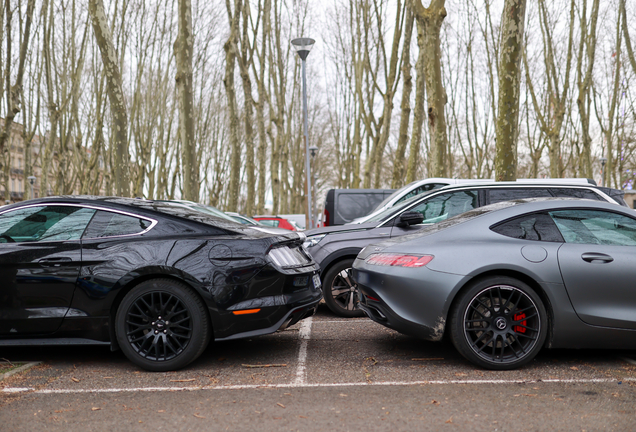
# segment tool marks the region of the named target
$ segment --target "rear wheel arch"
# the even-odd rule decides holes
[[[339,255],[334,258],[330,258],[327,264],[323,269],[321,266],[321,280],[323,279],[325,274],[334,266],[340,262],[344,260],[350,260],[348,259],[355,260],[356,256],[362,249],[361,247],[357,252],[353,251],[340,255]]]
[[[118,292],[110,308],[109,315],[109,332],[111,344],[111,350],[116,350],[120,349],[115,332],[115,322],[117,312],[125,296],[137,286],[149,280],[158,279],[168,280],[174,282],[184,285],[206,305],[207,303],[198,290],[185,280],[172,274],[166,274],[157,273],[142,275],[132,280],[128,281],[118,289]],[[209,320],[212,339],[214,339],[214,321],[211,315],[208,307],[205,307]]]
[[[543,303],[547,314],[548,323],[547,336],[544,346],[550,346],[552,339],[553,308],[549,298],[545,291],[538,282],[523,272],[505,269],[493,270],[476,275],[464,283],[460,289],[456,291],[445,312],[447,322],[451,311],[456,304],[461,298],[463,293],[467,291],[472,285],[480,280],[496,276],[504,276],[519,280],[529,286],[539,297]],[[446,325],[444,337],[448,336],[449,329]]]

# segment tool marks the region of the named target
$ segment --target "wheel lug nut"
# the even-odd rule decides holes
[[[156,334],[158,334],[158,331],[156,330],[153,332]]]
[[[163,318],[160,316],[157,318],[160,320]]]
[[[169,321],[166,321],[165,324],[168,325],[170,324]]]
[[[163,333],[166,334],[167,334],[167,330],[164,330]]]

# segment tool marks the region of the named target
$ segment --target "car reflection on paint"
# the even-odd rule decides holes
[[[304,235],[290,232],[276,233],[250,228],[230,220],[173,203],[111,197],[50,197],[2,207],[0,211],[0,277],[3,281],[0,291],[0,345],[105,343],[122,350],[131,361],[146,370],[161,371],[178,369],[195,360],[204,350],[210,339],[223,340],[251,337],[275,332],[313,314],[322,294],[315,277],[319,268],[302,247]]]
[[[492,369],[512,369],[529,363],[542,348],[633,348],[636,341],[636,297],[632,286],[636,276],[636,215],[631,209],[599,201],[547,198],[503,202],[473,210],[412,234],[365,247],[353,263],[353,277],[361,291],[360,308],[375,322],[404,333],[432,341],[448,337],[465,358],[479,366]]]

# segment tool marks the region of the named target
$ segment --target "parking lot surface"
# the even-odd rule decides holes
[[[184,370],[167,373],[146,373],[127,361],[121,352],[111,352],[108,347],[49,347],[4,349],[0,356],[15,361],[42,361],[36,367],[0,382],[0,430],[5,431],[49,430],[53,431],[202,430],[245,430],[253,427],[260,431],[299,430],[485,430],[588,430],[633,430],[636,416],[636,351],[543,350],[529,366],[515,371],[489,371],[476,368],[461,357],[449,342],[431,343],[404,336],[365,319],[340,319],[321,306],[317,315],[277,334],[250,339],[211,344],[202,357]]]

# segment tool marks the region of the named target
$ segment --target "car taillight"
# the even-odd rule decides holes
[[[324,214],[323,227],[331,226],[330,225],[329,213],[327,209],[324,210]]]
[[[366,260],[367,263],[372,265],[389,266],[416,268],[422,267],[428,264],[435,256],[429,255],[412,255],[393,253],[377,253],[369,256]]]

